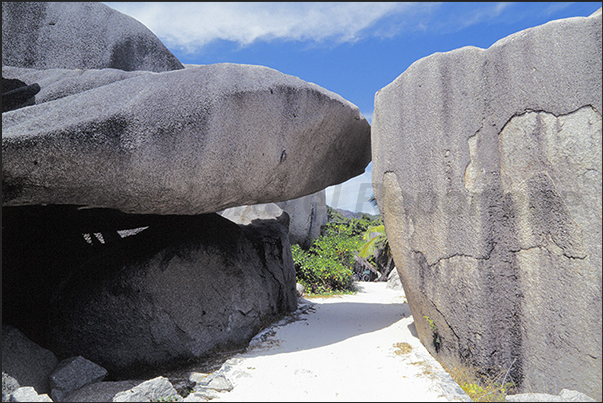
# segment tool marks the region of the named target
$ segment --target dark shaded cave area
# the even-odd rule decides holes
[[[86,269],[86,262],[128,247],[127,243],[150,227],[178,225],[179,216],[140,215],[123,213],[117,210],[96,208],[92,209],[69,205],[2,206],[2,322],[16,327],[34,342],[46,348],[51,349],[48,333],[50,327],[51,307],[60,294],[63,284],[74,274],[82,275],[81,271]]]

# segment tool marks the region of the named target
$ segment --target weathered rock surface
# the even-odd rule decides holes
[[[62,360],[50,376],[51,398],[58,402],[63,401],[66,396],[88,384],[99,382],[103,380],[107,374],[107,370],[81,356],[77,356]]]
[[[143,70],[158,72],[185,68],[151,31],[138,21],[101,3],[95,2],[2,2],[2,65],[40,69],[64,68],[75,69],[93,69],[114,68],[128,71]]]
[[[316,85],[262,66],[217,64],[163,73],[147,73],[36,105],[3,114],[2,158],[3,170],[3,205],[64,204],[112,208],[130,213],[147,214],[198,214],[219,211],[229,207],[290,200],[314,193],[362,173],[370,160],[370,126],[355,106],[339,96]],[[86,88],[85,80],[80,74],[78,88]],[[44,83],[40,80],[40,97],[44,96]],[[106,78],[112,73],[98,72]]]
[[[573,390],[562,389],[559,395],[554,395],[542,393],[527,393],[511,395],[506,395],[506,401],[509,402],[595,402],[595,400],[584,394]]]
[[[283,214],[284,210],[274,203],[267,203],[265,204],[260,204],[234,207],[218,212],[219,215],[237,224],[244,225],[249,225],[255,220],[275,219]]]
[[[138,234],[104,246],[104,251],[81,264],[64,279],[51,302],[49,344],[58,356],[82,355],[120,377],[135,376],[149,370],[183,363],[188,360],[201,358],[214,351],[244,347],[263,325],[278,316],[296,309],[295,272],[285,225],[275,220],[258,222],[242,228],[217,214],[195,216],[159,217],[157,222]]]
[[[111,402],[114,396],[120,392],[123,392],[131,389],[137,386],[143,382],[142,380],[138,381],[134,380],[128,380],[126,381],[104,381],[86,385],[76,391],[73,392],[64,398],[63,402]]]
[[[601,312],[601,11],[590,16],[555,21],[505,37],[486,50],[470,47],[432,55],[414,63],[393,82],[376,93],[372,133],[373,161],[373,185],[393,253],[420,339],[441,362],[452,364],[463,360],[492,371],[509,370],[509,377],[526,391],[535,390],[556,394],[564,386],[601,399]],[[423,316],[434,322],[433,330]]]
[[[327,223],[328,219],[326,203],[326,190],[321,191],[301,198],[275,203],[281,208],[290,216],[289,237],[291,244],[298,244],[303,248],[307,248],[311,245],[312,241],[318,238],[321,234],[321,227]]]
[[[300,283],[296,283],[296,289],[298,297],[303,297],[305,292],[305,287]]]
[[[395,267],[389,274],[387,280],[387,284],[386,288],[390,289],[399,290],[403,290],[402,284],[400,279],[398,270]]]
[[[208,389],[212,389],[219,392],[224,391],[228,392],[232,390],[233,386],[231,382],[224,376],[220,374],[216,375],[212,374],[203,379],[197,384],[200,386]]]
[[[153,74],[147,71],[125,71],[112,68],[80,70],[82,69],[56,69],[41,70],[37,69],[7,66],[2,66],[2,77],[10,79],[17,79],[27,83],[36,83],[40,86],[40,90],[35,97],[35,104],[41,104],[93,89],[138,76]]]
[[[10,402],[52,402],[53,400],[46,394],[38,394],[35,388],[30,386],[21,387],[14,391],[10,396]]]
[[[4,384],[4,373],[15,379],[21,387],[33,387],[39,393],[46,393],[50,392],[48,377],[58,364],[58,360],[52,352],[38,345],[25,336],[22,332],[10,325],[2,323],[2,358],[3,386]]]
[[[17,380],[9,375],[3,371],[2,374],[2,402],[8,402],[12,393],[20,387],[20,386]]]
[[[295,199],[282,202],[233,207],[219,212],[220,215],[238,224],[248,224],[257,219],[269,219],[277,217],[284,211],[288,214],[290,219],[289,226],[289,239],[291,244],[298,244],[304,248],[309,247],[314,239],[320,237],[321,226],[327,223],[326,192],[323,190],[314,194]]]
[[[219,393],[214,391],[209,390],[209,393],[203,392],[191,392],[187,397],[182,400],[184,402],[205,402],[216,398],[219,397]]]
[[[182,399],[167,378],[160,376],[144,382],[136,386],[129,390],[117,393],[113,398],[112,402],[141,402],[164,401],[181,401]]]

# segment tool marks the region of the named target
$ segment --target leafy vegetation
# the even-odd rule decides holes
[[[384,224],[369,227],[363,236],[364,244],[360,247],[359,254],[362,258],[367,258],[375,254],[377,248],[387,242]]]
[[[306,251],[298,245],[292,245],[292,251],[293,259],[296,267],[297,281],[301,283],[309,294],[331,294],[335,292],[355,292],[354,283],[352,278],[355,256],[364,242],[363,237],[369,227],[374,226],[380,218],[363,213],[360,218],[347,218],[332,208],[327,206],[329,221],[322,229],[322,234]]]
[[[368,228],[363,238],[365,242],[361,247],[359,251],[359,256],[369,261],[380,273],[378,280],[385,281],[394,267],[393,255],[385,231],[385,227],[380,218],[379,219],[380,224]]]

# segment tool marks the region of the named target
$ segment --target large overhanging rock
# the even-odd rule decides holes
[[[263,66],[217,64],[163,73],[137,72],[128,77],[116,70],[89,71],[84,74],[48,70],[46,74],[71,78],[46,91],[42,81],[40,96],[51,93],[41,104],[3,114],[2,156],[3,174],[3,205],[65,204],[118,209],[130,213],[159,214],[195,214],[213,212],[234,206],[290,200],[313,193],[362,173],[370,161],[370,126],[357,107],[339,96],[316,85]],[[86,80],[104,83],[117,81],[87,90]],[[42,73],[23,70],[23,74],[35,74],[43,80]]]
[[[177,58],[169,51],[153,33],[140,22],[101,3],[95,2],[2,2],[2,65],[42,69],[62,68],[79,69],[91,69],[114,68],[128,71],[137,70],[144,70],[157,72],[175,70],[184,68]]]
[[[601,96],[601,10],[591,16],[558,20],[504,38],[486,50],[470,47],[432,55],[416,62],[390,84],[376,93],[373,123],[373,182],[375,193],[420,339],[442,362],[452,366],[462,360],[492,372],[509,371],[509,377],[524,390],[558,394],[562,388],[575,389],[601,400]]]

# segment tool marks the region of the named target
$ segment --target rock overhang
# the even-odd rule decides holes
[[[266,67],[225,63],[161,73],[135,72],[126,76],[120,71],[88,71],[86,78],[60,82],[48,91],[65,95],[31,107],[3,114],[3,174],[3,205],[66,204],[113,208],[132,213],[159,214],[197,214],[217,211],[232,206],[290,200],[313,193],[362,173],[370,161],[370,126],[357,107],[338,95],[316,85]],[[82,81],[93,81],[100,75],[107,84],[89,89]],[[12,69],[12,75],[28,74],[43,78],[45,74]],[[47,75],[58,74],[50,69]]]

